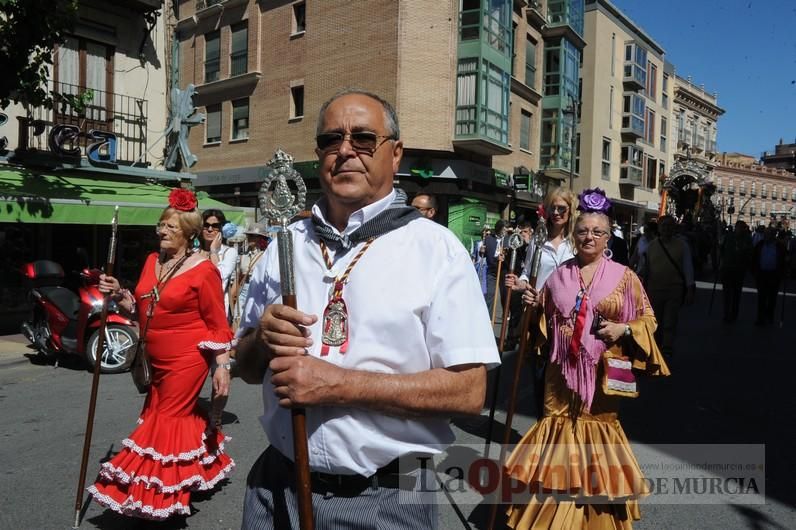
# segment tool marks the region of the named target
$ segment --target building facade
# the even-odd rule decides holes
[[[581,128],[580,178],[576,180],[575,188],[600,187],[615,199],[615,213],[620,223],[632,230],[648,216],[657,211],[659,203],[659,178],[669,168],[674,143],[670,139],[670,115],[674,89],[672,76],[665,71],[664,50],[657,42],[608,0],[586,0],[585,38],[588,43],[583,58]]]
[[[171,187],[191,178],[188,174],[162,170],[168,109],[166,91],[168,58],[162,0],[128,0],[116,2],[81,0],[78,5],[78,21],[63,43],[54,50],[51,72],[46,89],[54,95],[53,109],[9,106],[0,115],[0,169],[0,331],[17,330],[29,307],[26,286],[19,271],[22,264],[43,258],[61,263],[66,275],[66,287],[77,287],[82,268],[105,266],[114,207],[120,207],[116,269],[115,274],[128,285],[134,285],[147,254],[158,248],[154,230],[165,205]],[[202,198],[199,206],[225,208],[236,222],[242,222],[245,213],[239,209],[231,211],[224,204]]]
[[[559,179],[568,173],[572,144],[565,109],[577,89],[583,18],[583,0],[532,2],[520,0],[372,0],[352,14],[350,2],[342,0],[280,2],[187,0],[178,3],[179,85],[195,84],[207,117],[203,133],[191,137],[191,149],[199,155],[197,185],[219,198],[254,207],[263,166],[278,146],[292,154],[310,189],[310,198],[319,193],[313,141],[318,110],[323,102],[340,90],[354,86],[378,93],[396,105],[406,152],[396,182],[411,194],[421,190],[435,193],[440,201],[439,221],[452,227],[464,241],[501,216],[510,216],[510,204],[531,208],[544,192],[538,168]]]
[[[707,168],[712,167],[717,154],[718,119],[726,112],[718,104],[718,94],[706,92],[704,84],[699,86],[695,85],[690,76],[686,79],[675,74],[674,84],[673,131],[676,136],[676,150],[674,154],[674,159],[690,158],[701,163]]]
[[[30,148],[47,149],[47,136],[54,124],[75,125],[85,134],[94,129],[111,132],[116,135],[116,152],[119,163],[152,167],[162,166],[164,144],[162,136],[168,113],[166,100],[165,33],[162,0],[132,0],[114,3],[111,9],[106,3],[96,0],[81,0],[75,29],[55,51],[47,91],[55,94],[54,109],[31,108],[32,119],[42,121],[45,129],[39,134],[32,134],[33,126],[19,122],[28,115],[20,105],[12,105],[2,111],[9,117],[2,133],[11,149],[27,141]],[[82,138],[81,147],[85,148],[88,138]]]
[[[713,169],[713,182],[716,187],[714,201],[722,215],[724,221],[731,224],[737,220],[742,220],[753,226],[775,224],[779,223],[788,228],[796,219],[796,175],[781,168],[774,168],[752,163],[737,156],[721,154],[715,158],[716,165]]]
[[[774,152],[765,152],[761,158],[762,164],[768,167],[784,169],[792,173],[796,173],[796,143],[785,144],[781,138],[780,141],[775,147]]]

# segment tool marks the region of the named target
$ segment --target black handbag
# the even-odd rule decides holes
[[[140,394],[145,394],[149,392],[152,382],[152,375],[153,369],[146,350],[144,337],[142,336],[137,343],[136,354],[130,371],[135,386]]]

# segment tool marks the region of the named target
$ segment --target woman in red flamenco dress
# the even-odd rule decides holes
[[[193,192],[177,189],[169,197],[170,205],[161,216],[157,231],[160,241],[160,253],[152,253],[146,261],[134,294],[142,330],[146,329],[145,343],[153,368],[153,381],[135,430],[122,442],[123,448],[114,458],[102,464],[97,481],[87,489],[98,503],[126,516],[163,520],[175,515],[190,515],[190,495],[192,491],[210,490],[232,470],[234,463],[223,449],[228,438],[212,425],[196,402],[213,361],[217,367],[213,375],[213,388],[217,396],[227,397],[229,389],[229,344],[232,337],[226,318],[218,269],[210,261],[191,251],[194,239],[199,235],[202,221]],[[119,288],[119,282],[111,276],[103,276],[100,285],[101,290],[112,293],[118,303],[129,310],[133,308],[133,295]],[[149,311],[153,300],[157,300],[153,311]]]

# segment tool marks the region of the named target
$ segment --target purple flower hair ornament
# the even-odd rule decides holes
[[[611,201],[607,197],[605,192],[599,188],[595,188],[593,189],[586,189],[578,196],[579,202],[578,210],[584,213],[600,213],[608,215],[612,205]]]

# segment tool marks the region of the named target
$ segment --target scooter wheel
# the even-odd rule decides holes
[[[120,373],[128,369],[131,365],[135,354],[138,335],[132,327],[116,324],[108,324],[106,330],[106,338],[102,355],[101,373]],[[99,338],[99,328],[90,337],[86,350],[86,356],[91,370],[93,371],[96,360],[97,343]]]

